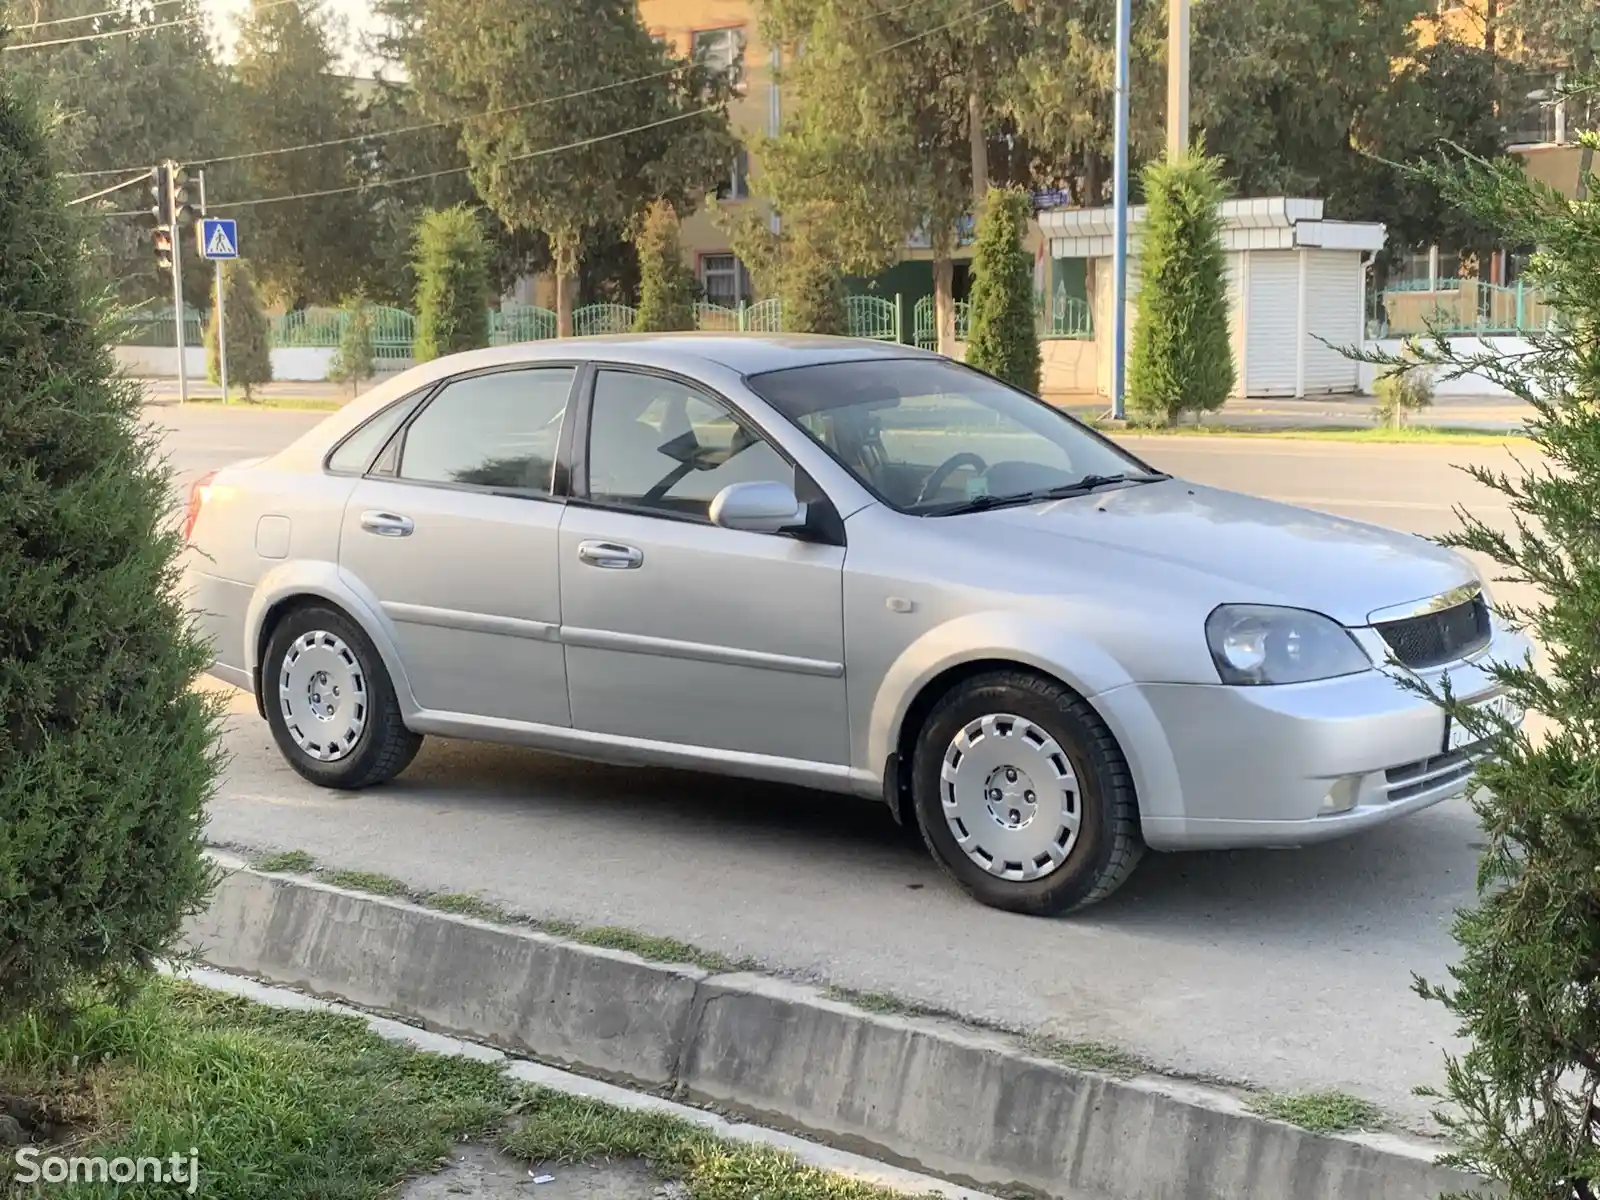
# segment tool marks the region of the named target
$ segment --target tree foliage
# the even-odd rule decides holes
[[[330,381],[350,383],[353,395],[359,391],[360,384],[376,373],[374,334],[375,317],[372,304],[364,292],[358,291],[348,298],[343,307],[340,343],[330,363],[327,376]]]
[[[1446,1098],[1455,1108],[1440,1115],[1458,1148],[1451,1162],[1503,1183],[1511,1200],[1592,1200],[1600,1191],[1600,1130],[1595,1106],[1600,1087],[1600,708],[1594,697],[1600,667],[1600,546],[1594,522],[1600,507],[1600,213],[1592,202],[1569,199],[1531,180],[1513,164],[1479,159],[1450,170],[1436,165],[1420,169],[1429,182],[1511,243],[1540,246],[1526,274],[1546,290],[1561,318],[1547,330],[1526,334],[1531,352],[1504,357],[1492,350],[1469,353],[1442,336],[1418,341],[1403,355],[1363,355],[1388,369],[1411,368],[1454,377],[1472,370],[1502,385],[1531,407],[1527,435],[1544,460],[1512,471],[1473,467],[1471,475],[1506,498],[1514,523],[1491,525],[1472,515],[1444,543],[1489,556],[1505,581],[1534,586],[1540,599],[1527,606],[1498,606],[1499,620],[1525,630],[1547,652],[1544,670],[1530,661],[1492,663],[1493,681],[1517,703],[1547,719],[1539,737],[1474,710],[1446,690],[1436,695],[1455,721],[1489,741],[1490,756],[1479,762],[1472,802],[1484,831],[1477,904],[1458,915],[1454,931],[1462,953],[1448,986],[1417,984],[1423,996],[1442,1002],[1458,1020],[1470,1049],[1447,1062]]]
[[[215,384],[221,383],[221,358],[219,343],[226,342],[228,388],[242,387],[247,401],[253,399],[254,388],[273,379],[270,351],[270,321],[263,309],[248,266],[239,261],[223,262],[224,304],[220,307],[213,301],[205,333],[206,362],[208,379]],[[219,339],[219,315],[225,323],[225,337]]]
[[[778,274],[782,329],[787,332],[844,336],[850,333],[844,281],[829,241],[829,225],[817,215],[801,211],[786,230],[779,252]]]
[[[28,0],[14,8],[18,25],[102,13],[98,18],[14,33],[13,46],[87,31],[108,32],[149,27],[141,32],[5,55],[4,66],[29,81],[52,114],[53,142],[65,172],[117,172],[74,181],[74,195],[91,192],[168,158],[186,161],[233,146],[233,89],[202,21],[200,0],[178,0],[153,11],[134,0]],[[139,216],[98,217],[88,226],[97,271],[116,284],[117,297],[128,304],[155,298],[171,301],[170,277],[157,269],[147,212],[153,200],[142,182],[84,207],[93,212],[137,212]],[[192,241],[185,244],[185,296],[204,297],[210,285],[210,268],[191,251]],[[225,193],[230,185],[227,172],[212,173],[213,195]]]
[[[637,241],[641,278],[640,297],[634,328],[635,332],[661,332],[693,330],[696,326],[695,306],[700,289],[692,272],[684,262],[680,245],[678,217],[670,205],[659,200],[648,211]]]
[[[286,4],[256,0],[241,22],[235,73],[238,82],[236,128],[240,145],[247,151],[273,150],[349,137],[357,129],[357,109],[346,78],[338,72],[332,33],[314,0],[292,0]],[[252,207],[249,232],[251,261],[267,297],[289,309],[336,302],[362,282],[374,247],[374,226],[361,196],[349,192]],[[283,196],[351,187],[361,182],[352,146],[332,146],[258,158],[243,164],[246,185],[253,196]]]
[[[1163,424],[1182,413],[1219,410],[1237,381],[1231,339],[1222,220],[1217,207],[1223,197],[1219,161],[1198,152],[1150,164],[1142,174],[1148,209],[1139,254],[1140,286],[1128,379],[1128,406],[1140,417]]]
[[[107,342],[106,306],[82,254],[83,229],[69,210],[39,115],[8,70],[0,68],[0,479],[0,759],[0,1016],[56,1002],[73,981],[149,969],[174,940],[210,887],[202,840],[204,808],[217,774],[218,707],[192,686],[212,656],[191,625],[175,586],[180,541],[169,520],[171,483],[154,434],[140,422],[141,390],[118,373]]]
[[[954,321],[951,261],[958,241],[958,224],[993,179],[1026,181],[1029,165],[1000,104],[1006,81],[1020,49],[1021,17],[1007,6],[975,16],[967,0],[931,0],[912,6],[804,0],[768,0],[761,11],[767,39],[793,50],[804,43],[804,54],[791,53],[782,78],[786,123],[782,135],[759,144],[763,170],[756,182],[766,200],[782,213],[827,214],[834,250],[843,269],[856,274],[874,274],[898,260],[911,236],[925,237],[934,254],[935,300],[943,350],[953,351]]]
[[[979,220],[970,302],[970,330],[965,362],[1035,395],[1040,389],[1041,357],[1037,332],[1033,286],[1032,256],[1025,251],[1022,240],[1031,209],[1028,193],[1020,189],[991,189]]]
[[[478,216],[463,205],[425,215],[417,227],[415,258],[417,322],[413,356],[418,362],[488,345],[488,252]]]
[[[729,84],[656,43],[641,24],[635,0],[595,0],[580,6],[561,0],[406,0],[387,9],[404,22],[394,41],[427,111],[439,117],[489,113],[461,125],[461,142],[472,168],[472,181],[490,208],[512,229],[542,231],[548,239],[557,281],[559,329],[570,334],[573,287],[584,246],[602,231],[624,229],[656,198],[686,209],[726,170],[734,149],[724,113]]]

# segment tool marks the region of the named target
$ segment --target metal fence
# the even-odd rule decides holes
[[[156,306],[142,306],[131,309],[119,315],[114,322],[116,342],[123,345],[147,347],[172,347],[176,341],[172,306],[163,308]],[[191,347],[204,346],[205,316],[198,309],[185,305],[185,345]]]
[[[350,317],[342,309],[310,308],[277,315],[269,323],[269,345],[273,348],[338,348]],[[507,305],[489,311],[489,344],[498,346],[555,338],[558,324],[557,313],[544,308],[524,305]],[[697,327],[709,331],[767,333],[782,330],[782,304],[777,298],[732,308],[706,303],[696,304]],[[897,342],[903,340],[900,297],[847,296],[846,304],[850,336]],[[407,360],[412,356],[417,324],[414,314],[391,306],[372,307],[374,356],[381,360]],[[144,306],[121,316],[118,341],[126,345],[166,347],[175,343],[171,307]],[[638,311],[625,304],[595,304],[576,309],[573,314],[574,334],[581,337],[631,331]],[[186,308],[186,342],[192,346],[202,346],[205,315],[192,308]]]
[[[1469,278],[1438,281],[1439,287],[1418,286],[1408,280],[1370,294],[1368,306],[1368,336],[1373,337],[1402,337],[1436,332],[1444,334],[1490,336],[1513,336],[1550,327],[1556,313],[1543,290],[1520,282],[1509,286],[1490,284]]]
[[[924,349],[936,349],[938,341],[934,296],[928,295],[920,298],[913,307],[913,343]],[[955,301],[955,337],[958,342],[966,342],[970,327],[970,304],[966,301]]]

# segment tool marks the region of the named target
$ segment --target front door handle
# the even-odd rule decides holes
[[[401,537],[408,536],[413,532],[414,524],[410,517],[386,511],[370,510],[363,513],[360,519],[361,527],[368,532],[387,537]]]
[[[586,540],[578,546],[578,558],[585,564],[607,569],[633,569],[642,565],[644,555],[638,548],[608,541]]]

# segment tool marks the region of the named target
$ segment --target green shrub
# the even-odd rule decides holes
[[[1374,386],[1376,401],[1374,410],[1376,419],[1382,425],[1398,429],[1407,425],[1414,414],[1432,406],[1435,391],[1427,373],[1415,371],[1393,372],[1380,376]]]
[[[1163,160],[1152,163],[1142,172],[1147,208],[1139,261],[1140,285],[1128,375],[1128,407],[1138,419],[1162,425],[1183,413],[1214,411],[1223,405],[1236,384],[1219,207],[1223,194],[1218,160],[1193,151],[1174,161]]]
[[[344,319],[339,346],[329,366],[328,378],[331,382],[350,382],[352,394],[357,392],[361,383],[376,374],[373,308],[365,293],[359,291],[347,300],[343,308]]]
[[[174,583],[181,540],[171,521],[171,481],[160,454],[158,436],[140,421],[141,387],[117,373],[109,342],[112,325],[82,256],[86,230],[67,207],[36,104],[19,92],[16,72],[0,70],[0,599],[0,1021],[24,1009],[54,1009],[75,982],[123,977],[147,968],[173,945],[183,919],[204,901],[211,877],[201,851],[204,808],[217,774],[218,707],[191,686],[212,656],[191,625]]]
[[[417,316],[414,357],[418,362],[489,345],[489,250],[478,216],[462,204],[449,209],[429,212],[418,223],[414,264],[417,281]]]
[[[1504,496],[1511,518],[1489,524],[1469,514],[1445,543],[1490,558],[1497,577],[1530,585],[1531,601],[1499,612],[1501,620],[1524,629],[1546,654],[1542,670],[1531,660],[1492,663],[1493,684],[1544,720],[1523,731],[1471,709],[1446,690],[1436,694],[1455,720],[1486,741],[1487,756],[1477,766],[1472,803],[1483,831],[1476,904],[1458,914],[1453,931],[1461,952],[1447,987],[1418,981],[1420,994],[1445,1004],[1469,1046],[1463,1055],[1448,1057],[1442,1121],[1457,1150],[1444,1161],[1499,1182],[1509,1200],[1595,1197],[1600,1191],[1600,1131],[1595,1098],[1600,1089],[1600,534],[1600,209],[1593,200],[1570,199],[1530,178],[1510,159],[1492,163],[1472,159],[1454,170],[1432,165],[1416,169],[1451,204],[1495,233],[1500,244],[1538,246],[1525,278],[1546,290],[1559,319],[1548,328],[1524,335],[1530,347],[1508,356],[1490,345],[1469,352],[1443,336],[1415,340],[1404,355],[1361,354],[1382,367],[1476,374],[1499,384],[1530,406],[1527,436],[1539,453],[1523,466],[1470,468],[1474,479]],[[1584,174],[1589,195],[1600,193],[1600,178]],[[1600,136],[1588,134],[1584,142],[1600,150]]]
[[[1033,283],[1033,260],[1023,247],[1024,232],[1032,209],[1027,192],[1014,189],[991,189],[979,218],[973,262],[970,304],[970,329],[965,362],[1035,395],[1040,390],[1041,366]]]
[[[786,332],[847,336],[849,328],[844,281],[823,222],[814,214],[802,213],[784,233],[779,283],[782,328]]]
[[[220,310],[225,326],[229,389],[242,388],[247,400],[253,399],[254,388],[273,379],[270,351],[270,322],[261,305],[248,267],[240,261],[222,263],[225,304],[219,309],[214,296],[205,336],[207,376],[214,385],[221,383],[218,320]]]
[[[692,272],[684,262],[679,239],[679,221],[672,205],[659,200],[648,212],[636,242],[640,268],[640,302],[633,327],[634,332],[667,332],[693,330],[696,326],[696,306],[700,289]]]

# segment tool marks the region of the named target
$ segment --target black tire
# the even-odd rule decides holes
[[[1053,915],[1085,907],[1108,897],[1130,877],[1144,854],[1135,792],[1128,764],[1109,729],[1084,699],[1060,683],[1023,670],[987,673],[961,683],[935,705],[917,738],[913,766],[913,805],[925,845],[943,868],[973,897],[987,906],[1030,915]],[[945,817],[942,799],[942,771],[946,750],[964,727],[991,714],[1010,714],[1036,724],[1053,738],[1065,754],[1078,781],[1079,831],[1063,862],[1041,878],[1026,881],[1001,878],[982,868],[961,848]]]
[[[357,790],[388,782],[408,766],[422,744],[422,736],[405,727],[390,677],[375,646],[358,623],[332,605],[316,604],[293,609],[278,622],[270,637],[260,671],[264,707],[276,743],[288,764],[308,781],[327,788]],[[357,658],[365,690],[365,724],[351,749],[344,756],[329,762],[304,752],[291,735],[277,685],[289,648],[300,638],[317,631],[326,631],[342,641]]]

